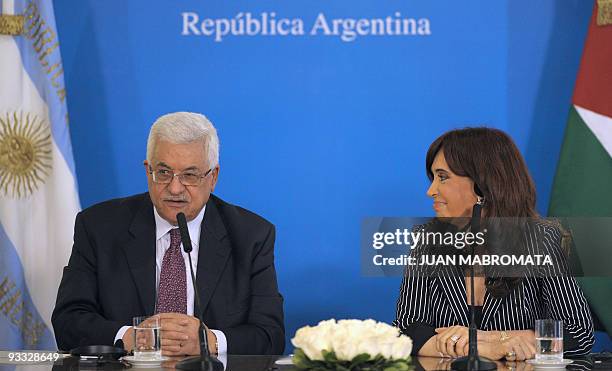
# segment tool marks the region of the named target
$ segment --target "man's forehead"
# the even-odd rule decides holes
[[[162,161],[156,161],[158,162],[154,163],[155,167],[160,168],[176,169],[173,166]],[[196,164],[181,168],[181,170],[198,170],[202,167],[199,165],[194,165]]]
[[[155,145],[151,161],[153,165],[167,167],[175,169],[202,168],[206,167],[208,162],[203,142],[199,141],[184,143],[173,143],[163,140],[159,140]]]

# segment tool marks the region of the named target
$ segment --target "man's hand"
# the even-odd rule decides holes
[[[199,337],[200,321],[195,317],[179,313],[163,313],[158,315],[161,325],[161,338],[162,354],[168,356],[191,355],[200,355],[200,349]],[[209,349],[212,354],[216,354],[216,336],[207,327],[206,332],[209,345]]]
[[[127,352],[131,352],[134,348],[134,331],[133,327],[129,327],[129,328],[124,334],[122,338],[123,344],[124,344],[124,348]]]
[[[135,332],[134,327],[129,327],[123,335],[122,340],[124,345],[124,349],[129,352],[135,350],[136,346],[135,342],[140,346],[145,346],[153,344],[155,342],[152,338],[153,335],[150,333],[139,333],[139,339],[135,339]],[[156,318],[156,316],[152,316],[143,321],[139,326],[145,327],[157,327],[154,321]]]

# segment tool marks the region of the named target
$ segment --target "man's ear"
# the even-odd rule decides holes
[[[214,192],[215,187],[218,180],[219,170],[220,172],[220,166],[218,165],[212,170],[211,174],[212,178],[211,191],[211,193]]]
[[[147,160],[144,160],[143,163],[144,169],[145,167],[146,176],[148,177],[150,174],[149,164]]]

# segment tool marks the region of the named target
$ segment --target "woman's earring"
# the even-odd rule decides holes
[[[480,196],[477,196],[477,204],[483,206],[485,202],[485,198]]]

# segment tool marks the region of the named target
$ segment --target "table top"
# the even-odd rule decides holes
[[[37,362],[33,360],[17,360],[13,351],[12,362],[8,356],[10,352],[6,351],[0,351],[0,371],[43,370],[108,370],[129,368],[120,363],[97,366],[91,363],[79,363],[79,360],[73,357],[62,358],[54,363],[48,356],[56,353],[38,351],[32,352],[24,351],[20,354],[34,354],[47,355],[47,360]],[[240,355],[229,355],[223,360],[226,366],[226,371],[287,371],[297,369],[291,365],[284,364],[288,356]],[[413,363],[416,371],[423,370],[450,370],[451,359],[428,357],[413,357]],[[525,362],[511,362],[502,361],[497,362],[498,370],[515,371],[529,371],[536,370],[532,365]],[[571,370],[587,370],[596,369],[591,359],[575,359],[566,369]],[[184,358],[174,358],[163,364],[163,369],[173,368],[174,364]]]

